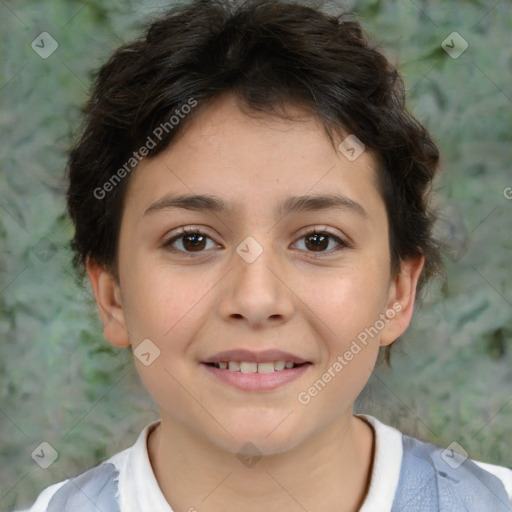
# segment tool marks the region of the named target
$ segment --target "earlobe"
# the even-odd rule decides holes
[[[419,278],[424,265],[424,255],[416,258],[409,258],[401,263],[401,271],[393,280],[390,287],[388,299],[388,312],[393,313],[388,315],[390,319],[388,323],[381,333],[380,344],[383,346],[391,345],[399,336],[403,334],[409,325],[412,317],[416,296],[416,291]]]
[[[96,301],[105,336],[109,342],[118,347],[128,347],[130,343],[129,335],[127,330],[124,311],[119,286],[112,274],[95,262],[88,258],[86,265],[87,272]]]

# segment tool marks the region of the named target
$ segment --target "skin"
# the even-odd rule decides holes
[[[155,158],[143,160],[130,179],[121,225],[118,263],[119,281],[91,260],[87,267],[107,339],[116,346],[134,348],[148,338],[160,349],[160,355],[149,367],[135,359],[143,383],[160,408],[162,423],[151,433],[147,447],[160,489],[174,510],[182,512],[195,507],[199,512],[262,511],[357,511],[369,486],[374,439],[371,427],[352,413],[352,406],[373,370],[380,346],[389,345],[406,330],[412,315],[417,282],[424,258],[404,261],[400,275],[391,274],[386,209],[377,187],[375,159],[367,149],[352,163],[331,144],[318,120],[305,114],[298,122],[260,114],[257,118],[242,113],[232,95],[223,95],[202,112],[170,147]],[[245,392],[222,383],[205,371],[200,362],[220,351],[240,348],[258,351],[275,348],[293,353],[313,363],[301,377],[273,391]],[[398,302],[402,310],[305,406],[296,397],[319,379],[362,331]],[[346,208],[274,216],[274,209],[289,196],[335,193],[360,203],[367,215]],[[233,204],[233,215],[161,208],[145,215],[146,209],[167,194],[214,194]],[[183,227],[199,229],[209,237],[202,252],[195,252],[182,238],[165,245]],[[350,245],[341,249],[333,239],[318,253],[303,235],[326,228]],[[264,251],[253,263],[247,263],[235,250],[248,235],[254,238]],[[255,445],[263,457],[252,467],[244,466],[236,455],[248,441]]]

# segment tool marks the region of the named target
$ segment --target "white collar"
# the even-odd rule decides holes
[[[398,430],[382,423],[374,417],[369,415],[358,414],[356,415],[364,419],[373,427],[375,434],[375,446],[372,472],[369,489],[365,500],[359,512],[387,512],[392,510],[392,506],[399,481],[403,455],[402,433]]]
[[[138,512],[150,510],[157,512],[174,512],[163,495],[155,476],[149,457],[147,442],[149,434],[162,420],[157,420],[143,429],[133,446],[122,452],[115,455],[109,460],[119,467],[119,495],[120,511],[125,512]]]
[[[119,493],[120,507],[123,512],[139,512],[143,510],[152,510],[160,512],[173,512],[161,491],[152,468],[148,453],[147,442],[149,434],[161,421],[157,420],[145,427],[132,447],[111,457],[108,461],[115,463],[120,470],[119,483]],[[387,512],[391,510],[400,475],[403,452],[401,432],[394,428],[384,424],[372,416],[368,415],[359,414],[357,415],[368,422],[375,432],[375,447],[370,484],[367,496],[359,512]],[[199,504],[190,503],[191,507]]]

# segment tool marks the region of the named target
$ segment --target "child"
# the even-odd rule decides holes
[[[276,1],[199,0],[176,8],[150,26],[145,37],[118,50],[99,72],[87,110],[83,135],[69,156],[68,208],[76,229],[73,245],[78,267],[88,272],[107,340],[119,347],[131,347],[143,383],[159,406],[161,419],[145,428],[134,445],[84,473],[44,489],[30,511],[175,512],[210,512],[497,511],[512,511],[512,470],[470,460],[450,450],[406,436],[369,415],[353,415],[353,404],[373,370],[380,347],[389,347],[409,326],[417,293],[439,268],[439,251],[431,236],[433,220],[427,194],[438,167],[439,153],[426,130],[405,110],[402,84],[395,69],[365,38],[358,23],[350,15],[335,15],[298,4]]]

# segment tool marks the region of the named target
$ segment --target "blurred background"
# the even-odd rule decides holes
[[[81,472],[133,443],[143,426],[158,417],[157,408],[140,384],[128,351],[114,349],[104,340],[89,286],[77,283],[68,246],[73,229],[65,214],[63,172],[68,148],[80,125],[80,109],[87,98],[92,72],[105,61],[113,49],[139,35],[145,22],[161,14],[170,1],[71,0],[0,1],[1,52],[0,85],[0,248],[0,511],[29,506],[43,487]],[[380,362],[356,406],[356,412],[369,413],[411,435],[446,446],[455,441],[475,459],[512,467],[512,262],[511,81],[512,55],[510,1],[445,1],[435,0],[395,1],[355,0],[344,2],[404,76],[410,110],[429,128],[442,153],[442,173],[435,185],[435,200],[441,214],[436,230],[442,245],[447,279],[432,283],[425,293],[408,334],[393,347],[391,368]],[[59,458],[45,470],[31,456],[41,442],[47,442],[57,451]]]

